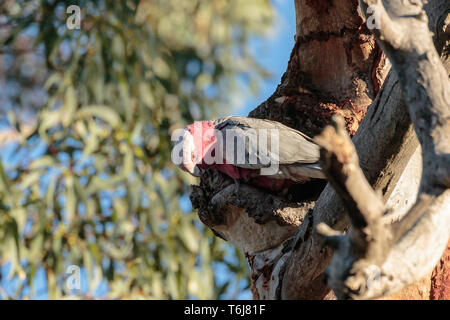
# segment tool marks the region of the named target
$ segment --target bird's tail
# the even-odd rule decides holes
[[[306,177],[318,179],[324,179],[326,178],[321,167],[319,163],[314,163],[312,164],[299,164],[294,166],[294,168],[290,169],[290,171],[294,171],[296,172],[291,172],[291,174],[295,180],[295,176],[304,177]]]

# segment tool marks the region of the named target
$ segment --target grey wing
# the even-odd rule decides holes
[[[258,169],[267,167],[275,163],[280,165],[280,175],[285,176],[287,172],[282,171],[295,171],[303,174],[308,177],[319,178],[324,178],[317,160],[320,159],[319,148],[308,136],[296,130],[277,122],[268,120],[234,116],[230,116],[216,121],[216,128],[222,133],[224,157],[228,163],[232,163],[239,167],[250,169]]]

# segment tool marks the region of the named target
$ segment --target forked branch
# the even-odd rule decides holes
[[[343,127],[342,121],[337,119],[316,138],[322,149],[322,162],[329,180],[343,200],[353,226],[347,236],[339,236],[327,226],[319,225],[317,229],[335,249],[335,254],[327,271],[328,283],[339,298],[367,299],[380,297],[393,293],[406,285],[417,281],[428,274],[439,260],[446,247],[450,233],[450,85],[447,73],[436,52],[428,26],[427,17],[422,8],[422,1],[361,1],[363,12],[370,4],[380,20],[380,28],[375,32],[381,46],[389,58],[399,78],[412,122],[422,148],[423,174],[419,196],[415,204],[401,220],[394,224],[387,224],[383,218],[384,206],[365,178],[359,165],[355,149]]]

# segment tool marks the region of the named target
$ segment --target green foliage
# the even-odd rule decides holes
[[[27,296],[34,297],[34,280],[38,270],[44,270],[50,299],[74,294],[65,287],[66,269],[70,264],[82,267],[89,277],[89,297],[102,280],[108,282],[107,296],[113,298],[217,298],[224,292],[228,284],[219,285],[213,269],[213,261],[225,266],[237,283],[246,277],[246,264],[244,259],[200,224],[196,215],[181,209],[179,199],[185,199],[193,179],[173,166],[170,157],[172,131],[196,119],[211,118],[230,110],[234,100],[250,89],[235,79],[245,77],[253,86],[264,73],[248,52],[248,39],[269,29],[273,11],[268,0],[195,0],[61,1],[55,0],[31,1],[5,0],[0,5],[0,68],[10,89],[2,112],[10,128],[18,131],[19,142],[15,146],[15,160],[0,168],[0,264],[11,263],[9,277],[19,280],[15,297],[23,297],[26,287],[31,289]],[[73,3],[82,8],[81,30],[68,30],[66,8]],[[231,249],[232,259],[226,258]]]

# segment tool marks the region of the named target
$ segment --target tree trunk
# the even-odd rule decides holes
[[[250,117],[265,118],[278,121],[313,136],[320,134],[334,115],[342,116],[359,158],[359,164],[369,184],[376,190],[393,213],[383,217],[383,221],[399,221],[415,202],[421,185],[422,167],[421,149],[412,125],[403,96],[402,81],[394,71],[390,71],[390,64],[371,31],[367,28],[363,12],[357,0],[295,0],[297,36],[287,69],[273,95],[249,114]],[[323,237],[315,231],[322,222],[337,231],[347,232],[350,225],[342,199],[331,186],[313,182],[293,187],[286,198],[269,195],[246,185],[244,192],[218,172],[208,172],[202,179],[200,186],[194,188],[191,198],[194,206],[199,209],[199,218],[217,234],[242,249],[247,257],[251,271],[252,291],[255,299],[328,299],[336,297],[324,281],[324,273],[333,256],[333,250],[324,244]],[[449,298],[449,248],[433,273],[406,287],[390,298]],[[445,0],[433,0],[424,7],[429,20],[429,28],[434,34],[434,43],[448,74],[450,70],[449,47],[449,17],[450,3]]]

